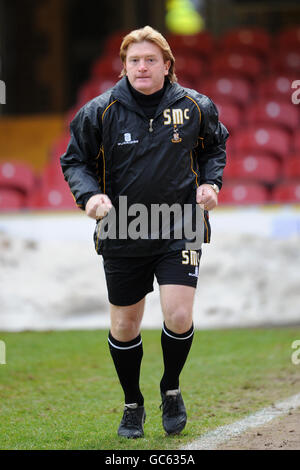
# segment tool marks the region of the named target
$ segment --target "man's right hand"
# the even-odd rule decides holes
[[[85,210],[87,215],[92,218],[98,220],[98,219],[102,219],[108,213],[112,207],[112,204],[108,196],[104,194],[97,194],[93,196],[87,201]]]

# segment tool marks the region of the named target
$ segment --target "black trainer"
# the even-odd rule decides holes
[[[181,389],[171,390],[165,392],[161,392],[162,402],[160,406],[162,409],[162,421],[164,429],[167,434],[178,434],[184,429],[187,420],[187,416],[185,407],[180,390]]]
[[[144,432],[143,427],[146,417],[144,406],[138,406],[136,403],[134,404],[125,405],[124,409],[124,413],[118,430],[118,435],[123,437],[130,438],[139,438],[144,436]]]

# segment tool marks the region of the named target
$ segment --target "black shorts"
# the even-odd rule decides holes
[[[180,250],[152,256],[138,257],[104,257],[103,262],[107,285],[109,302],[114,305],[121,306],[125,306],[132,305],[144,298],[147,293],[153,291],[154,275],[159,285],[168,284],[184,285],[196,288],[197,284],[201,254],[201,250]]]

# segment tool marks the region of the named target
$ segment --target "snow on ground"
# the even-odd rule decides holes
[[[26,330],[109,328],[108,304],[105,278],[102,265],[102,257],[97,255],[94,249],[92,238],[94,222],[81,214],[75,217],[33,216],[0,217],[0,331],[17,331]],[[218,230],[214,230],[211,245],[204,245],[194,309],[194,324],[199,329],[257,326],[274,326],[300,324],[300,239],[298,234],[283,238],[256,235],[248,231],[231,234],[218,225]],[[155,291],[147,296],[146,307],[143,323],[143,328],[160,328],[162,322],[158,286],[155,282]]]

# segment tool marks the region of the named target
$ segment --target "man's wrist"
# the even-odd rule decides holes
[[[210,183],[208,182],[203,184],[207,184],[213,188],[217,195],[219,194],[220,189],[218,185],[214,183]]]

